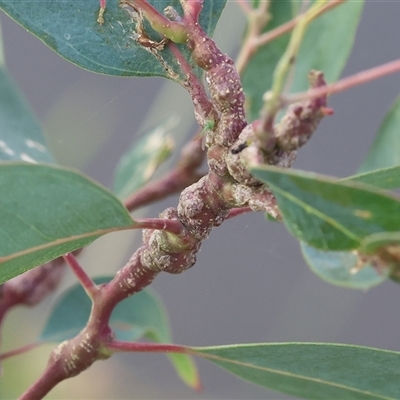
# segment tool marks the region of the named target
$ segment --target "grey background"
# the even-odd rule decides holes
[[[311,273],[301,257],[297,242],[287,233],[282,225],[266,222],[262,214],[251,214],[228,221],[211,233],[211,238],[204,243],[196,265],[180,276],[159,275],[153,285],[166,303],[176,343],[191,345],[215,345],[231,343],[294,341],[314,341],[348,343],[399,350],[399,287],[391,281],[367,292],[353,291],[328,285]],[[169,113],[184,114],[180,128],[184,132],[191,132],[192,117],[189,97],[180,89],[159,79],[117,78],[101,76],[80,69],[62,59],[8,18],[1,16],[7,66],[46,129],[50,145],[61,163],[79,168],[107,186],[111,185],[113,170],[120,156],[136,135]],[[105,363],[98,363],[79,377],[63,383],[49,395],[48,399],[75,398],[121,398],[276,399],[289,398],[246,383],[208,363],[198,360],[204,391],[195,394],[178,380],[163,355],[120,354]],[[386,111],[399,92],[400,76],[394,75],[331,97],[330,103],[336,114],[324,120],[314,138],[299,154],[294,167],[336,176],[345,176],[354,173],[367,151]],[[399,1],[367,1],[354,48],[343,77],[397,58],[400,52]],[[138,235],[115,234],[96,242],[80,262],[94,275],[113,272],[124,263],[141,241]],[[52,346],[47,346],[6,363],[0,395],[14,397],[40,373]],[[54,300],[54,296],[36,310],[17,310],[10,315],[4,334],[4,346],[15,347],[35,338]],[[233,55],[242,31],[238,7],[230,1],[215,37],[223,49]],[[161,97],[169,99],[167,109],[156,108],[161,116],[149,114],[143,126],[143,117],[153,105],[164,103],[155,97],[163,84]],[[155,216],[166,207],[176,205],[176,198],[170,198],[146,210],[148,216]],[[72,284],[75,279],[69,274],[64,286]]]

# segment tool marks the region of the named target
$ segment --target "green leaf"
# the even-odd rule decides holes
[[[400,353],[365,347],[350,345],[315,343],[287,343],[275,344],[266,344],[236,345],[201,348],[192,348],[195,352],[221,367],[238,376],[251,382],[279,392],[306,399],[375,399],[399,399],[400,387]]]
[[[396,266],[392,260],[385,260],[373,258],[373,254],[383,247],[390,245],[398,245],[400,242],[400,233],[396,232],[383,232],[369,236],[362,240],[360,250],[363,253],[372,255],[370,261],[360,260],[360,255],[353,252],[344,252],[322,251],[314,248],[304,243],[301,243],[302,253],[304,258],[311,269],[315,273],[322,279],[332,284],[357,289],[367,289],[383,282],[389,277],[398,281],[396,270],[400,269],[400,262]],[[378,188],[387,190],[400,188],[400,166],[396,166],[372,171],[351,176],[338,181],[355,181],[374,186]],[[361,265],[363,268],[354,268]]]
[[[379,129],[374,142],[366,158],[359,169],[361,173],[345,179],[361,182],[372,185],[379,188],[389,190],[400,188],[400,142],[398,132],[398,127],[400,123],[400,96],[399,96],[384,119]],[[386,246],[398,245],[398,233],[388,232],[380,232],[367,237],[361,242],[361,251],[371,254],[378,251]],[[399,282],[399,262],[396,266],[391,259],[391,278]]]
[[[196,365],[191,357],[185,354],[172,353],[167,354],[167,356],[170,360],[174,367],[180,379],[188,386],[195,390],[201,390],[201,383],[198,371]]]
[[[0,66],[0,161],[17,160],[22,161],[33,162],[37,161],[42,162],[52,162],[54,161],[45,144],[41,127],[29,108],[16,86],[6,71],[4,66]]]
[[[119,340],[136,341],[143,337],[159,342],[171,342],[170,330],[166,312],[158,295],[152,290],[148,288],[119,303],[112,313],[110,320],[110,325]],[[54,308],[39,338],[40,341],[53,341],[60,342],[74,337],[86,326],[91,310],[92,305],[91,301],[80,284],[77,284],[63,294]],[[182,380],[191,387],[196,387],[200,384],[197,369],[193,361],[188,355],[171,353],[167,354]],[[95,283],[99,285],[109,282],[113,277],[108,275],[94,279]]]
[[[378,270],[373,263],[361,261],[358,254],[354,252],[323,251],[310,246],[301,242],[301,249],[304,257],[311,270],[324,280],[331,284],[349,288],[366,290],[383,282],[389,277],[390,269],[386,268],[382,270]]]
[[[314,69],[323,72],[327,82],[335,82],[340,76],[342,71],[345,66],[353,45],[364,2],[365,1],[347,1],[317,18],[308,26],[298,54],[294,69],[293,83],[290,91],[295,92],[307,90],[309,85],[307,78],[310,70]]]
[[[301,247],[303,256],[310,268],[315,273],[322,279],[332,284],[357,289],[368,289],[386,280],[389,276],[394,267],[391,263],[381,261],[378,269],[377,266],[377,260],[373,259],[368,262],[360,259],[360,254],[353,252],[323,251],[310,246],[305,243],[301,243]],[[338,181],[355,181],[374,186],[378,188],[388,190],[400,187],[400,166],[386,168],[348,177]],[[400,233],[396,232],[384,232],[371,235],[362,240],[360,248],[360,252],[372,255],[383,246],[400,243]]]
[[[269,166],[261,166],[250,169],[254,176],[269,185],[275,194],[287,228],[296,237],[314,247],[324,250],[351,250],[359,247],[362,239],[372,234],[380,232],[393,232],[400,231],[400,200],[384,192],[379,191],[373,187],[350,181],[339,182],[327,177],[301,171],[290,171]]]
[[[0,193],[0,284],[17,275],[69,252],[85,246],[104,234],[117,230],[133,228],[134,223],[124,206],[107,190],[83,175],[71,170],[45,165],[9,162],[0,165],[0,187],[4,189]]]
[[[114,192],[122,199],[126,198],[141,187],[151,179],[158,166],[168,158],[172,151],[173,147],[173,140],[168,134],[171,129],[177,125],[170,119],[144,136],[138,141],[134,142],[132,146],[128,151],[121,159],[116,169],[114,185]]]
[[[120,8],[117,1],[108,1],[106,11],[104,15],[105,22],[101,27],[97,22],[99,7],[99,0],[59,0],[55,1],[39,0],[24,1],[6,0],[0,0],[0,8],[12,18],[58,53],[63,57],[85,69],[105,74],[119,76],[157,76],[168,77],[165,68],[153,54],[137,44],[134,38],[135,32],[135,25],[127,11]],[[207,33],[211,35],[227,0],[207,0],[204,4],[200,20],[201,24]],[[170,50],[166,49],[159,53],[165,61],[176,73],[181,72],[178,63]],[[179,0],[153,0],[149,2],[162,12],[166,5],[172,5],[177,11],[181,11]],[[182,47],[187,57],[189,53],[183,45]],[[156,36],[150,35],[156,40]]]
[[[394,103],[388,113],[385,117],[379,129],[376,137],[372,145],[366,158],[360,167],[358,172],[362,172],[400,165],[400,136],[399,132],[400,120],[400,95]]]
[[[351,176],[339,181],[345,181],[350,180],[355,181],[374,186],[381,189],[390,190],[396,189],[400,188],[400,164],[392,167],[384,168]]]
[[[242,73],[242,82],[244,91],[246,95],[246,109],[248,118],[251,122],[259,117],[259,112],[263,105],[262,95],[272,87],[272,79],[274,70],[286,47],[290,36],[287,33],[261,47],[252,57]],[[271,19],[264,32],[269,31],[281,25],[294,17],[291,1],[271,0],[269,8],[269,12]]]
[[[44,342],[61,342],[72,338],[78,334],[86,325],[91,311],[92,304],[90,299],[80,284],[75,284],[74,286],[63,293],[60,297],[52,310],[44,328],[39,337],[39,341]],[[94,279],[94,282],[99,285],[109,281],[114,277],[103,277]]]

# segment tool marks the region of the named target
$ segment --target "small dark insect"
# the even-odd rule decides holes
[[[234,148],[231,149],[231,153],[234,154],[238,154],[247,147],[248,147],[248,145],[245,141],[244,143],[240,144]]]

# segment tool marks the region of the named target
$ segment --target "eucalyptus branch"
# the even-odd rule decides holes
[[[174,274],[182,272],[194,265],[202,241],[207,238],[213,227],[220,225],[229,214],[230,209],[250,205],[252,187],[246,188],[226,173],[218,174],[215,170],[221,172],[211,157],[209,161],[211,169],[209,173],[194,184],[182,191],[177,208],[170,208],[161,213],[160,218],[181,224],[182,228],[178,235],[163,230],[145,229],[143,233],[143,246],[136,251],[127,265],[118,272],[113,280],[94,293],[92,311],[87,325],[78,336],[60,345],[52,354],[45,372],[22,397],[23,399],[36,398],[43,396],[60,381],[76,375],[87,368],[98,359],[108,358],[112,353],[107,346],[113,341],[113,334],[109,326],[109,319],[114,308],[120,301],[141,290],[152,282],[156,275],[162,271]],[[245,125],[243,105],[244,99],[239,76],[233,66],[233,62],[217,48],[215,44],[204,32],[196,22],[187,26],[190,36],[188,45],[192,52],[193,60],[201,67],[205,69],[213,104],[220,117],[214,132],[209,135],[208,142],[213,149],[228,153],[231,145],[235,142]],[[257,184],[253,189],[258,192],[261,185]],[[270,204],[264,206],[269,209]]]
[[[299,56],[326,62],[334,59],[327,76],[339,76],[352,44],[363,2],[348,4],[332,13],[333,17],[343,17],[339,35],[329,16],[313,24],[316,18],[342,4],[347,0],[300,0],[296,18],[266,33],[268,22],[293,17],[290,10],[268,0],[236,0],[248,22],[237,66],[205,32],[214,28],[226,1],[190,0],[119,0],[106,11],[106,0],[100,0],[97,24],[93,17],[97,5],[64,0],[55,9],[41,5],[32,19],[26,2],[3,1],[0,8],[49,45],[63,43],[55,51],[82,67],[105,74],[144,76],[155,74],[179,83],[189,93],[198,127],[197,136],[183,147],[176,163],[157,180],[145,183],[142,188],[125,200],[125,207],[110,193],[86,177],[63,168],[41,165],[4,165],[4,194],[0,196],[4,228],[2,232],[2,281],[26,268],[30,270],[0,286],[0,324],[11,309],[18,305],[34,306],[55,289],[67,264],[83,288],[69,291],[60,299],[38,341],[0,354],[0,361],[25,352],[43,343],[44,336],[69,335],[72,327],[76,336],[57,345],[50,354],[44,372],[20,397],[25,400],[42,399],[59,383],[83,372],[94,363],[121,352],[166,353],[183,381],[196,390],[202,385],[189,355],[203,357],[251,381],[290,394],[311,397],[326,386],[328,398],[338,393],[365,393],[392,399],[399,385],[392,371],[400,361],[399,353],[355,346],[290,343],[216,346],[199,348],[151,341],[168,337],[168,330],[161,305],[149,290],[129,302],[128,298],[146,289],[160,273],[180,274],[194,266],[201,247],[212,231],[226,220],[251,212],[260,212],[285,223],[286,228],[301,242],[304,258],[315,272],[329,282],[359,289],[373,286],[387,278],[400,282],[400,218],[395,218],[400,202],[386,190],[396,187],[397,167],[385,168],[396,163],[395,133],[400,99],[396,101],[379,129],[378,137],[362,167],[369,172],[343,183],[299,171],[289,171],[300,148],[308,142],[324,117],[333,114],[327,96],[400,70],[400,59],[327,85],[323,71],[309,70],[309,91],[290,95],[286,93]],[[75,256],[81,249],[33,269],[34,265],[59,255],[75,243],[89,242],[100,235],[123,229],[141,229],[142,239],[125,265],[109,279],[92,280]],[[51,158],[40,132],[6,75],[0,77],[6,95],[2,99],[6,130],[0,141],[0,159],[36,162]],[[252,65],[253,75],[245,75],[249,109],[259,109],[260,91],[265,92],[259,120],[246,120],[245,97],[240,75],[260,46],[293,29],[285,51],[276,65],[281,50],[278,42],[264,64],[266,72],[275,69],[271,88],[266,88],[256,74],[262,72],[263,65]],[[155,154],[154,135],[134,152],[128,152],[123,161],[127,167],[154,158],[151,167],[160,165],[167,150]],[[128,212],[174,193],[179,196],[175,205],[150,218],[131,219]],[[305,46],[305,33],[311,23],[329,43]],[[136,330],[144,339],[139,342],[121,341],[120,327]],[[353,364],[342,366],[332,361],[350,351]],[[126,169],[117,176],[120,186],[135,180]],[[311,382],[306,391],[292,371],[300,371]],[[87,292],[77,313],[69,313],[83,292]],[[280,371],[280,379],[270,379],[270,368]],[[141,179],[149,178],[155,168],[146,168]],[[58,14],[68,15],[72,9],[75,13],[72,19],[57,18]],[[373,381],[377,374],[383,384],[376,388]],[[280,354],[292,355],[282,364]],[[307,60],[298,60],[303,67],[310,64]],[[376,360],[365,367],[365,359]]]
[[[157,272],[147,270],[139,260],[140,248],[134,255],[124,268],[119,271],[113,281],[106,285],[100,286],[93,299],[92,311],[87,325],[76,337],[60,344],[51,354],[46,369],[40,377],[20,398],[25,400],[42,398],[61,381],[74,376],[86,369],[97,360],[109,358],[113,352],[107,349],[107,344],[113,341],[113,334],[108,324],[111,313],[115,306],[125,298],[141,290],[151,282],[157,274]]]
[[[300,113],[298,104],[295,114],[298,129],[284,123],[276,127],[272,152],[265,152],[258,142],[256,132],[261,120],[250,124],[245,120],[243,91],[239,75],[232,60],[220,51],[213,40],[209,38],[198,23],[198,14],[202,0],[187,5],[183,20],[189,48],[193,62],[205,71],[205,79],[208,85],[215,119],[205,134],[209,172],[204,176],[181,192],[177,207],[164,210],[157,219],[143,219],[138,221],[138,227],[144,227],[142,245],[110,282],[91,291],[92,309],[87,325],[76,337],[61,344],[52,352],[46,369],[41,377],[23,394],[22,399],[41,398],[59,382],[78,374],[98,360],[109,358],[116,351],[172,351],[185,352],[183,346],[151,344],[127,344],[115,340],[114,335],[109,325],[111,314],[118,303],[148,286],[160,272],[179,274],[193,266],[202,243],[209,235],[212,229],[220,225],[228,218],[250,210],[267,212],[279,220],[280,214],[274,197],[269,189],[254,178],[248,170],[248,165],[267,162],[289,168],[293,161],[297,144],[303,143],[304,132],[314,129],[322,116],[321,108],[327,106],[325,97],[315,99],[306,103]],[[146,1],[124,0],[125,4],[137,7],[145,15],[151,14],[152,21],[161,20],[157,11],[148,7]],[[321,73],[313,73],[312,85],[317,86],[325,84]],[[184,156],[183,163],[190,170],[199,165],[199,158],[193,161]],[[198,91],[189,89],[194,105],[198,102],[197,95]],[[198,154],[198,140],[188,152]],[[81,275],[82,270],[72,262],[73,266]],[[153,198],[146,187],[147,199]],[[309,109],[314,117],[310,123]],[[157,24],[153,24],[153,28],[157,29]]]
[[[250,208],[252,207],[240,207],[238,208],[234,208],[230,210],[228,214],[227,219],[230,219],[246,213],[254,211]]]
[[[196,120],[201,127],[204,127],[208,121],[215,121],[217,118],[213,105],[208,98],[204,85],[199,80],[192,68],[174,43],[170,43],[169,47],[179,63],[183,73],[187,76],[183,82],[179,82],[189,93],[194,100],[195,98],[197,102],[193,102],[195,116]]]

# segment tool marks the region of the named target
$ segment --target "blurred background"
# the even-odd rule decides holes
[[[285,230],[283,225],[266,221],[261,212],[231,219],[215,230],[203,245],[196,266],[179,276],[159,275],[153,285],[164,301],[168,311],[175,343],[197,346],[258,342],[307,341],[348,343],[399,350],[400,313],[399,309],[400,287],[391,281],[365,292],[335,287],[322,281],[310,271],[301,256],[298,244]],[[9,70],[43,124],[49,145],[60,164],[80,169],[107,187],[111,187],[114,168],[126,148],[139,135],[171,115],[180,116],[178,135],[189,137],[195,133],[190,97],[177,85],[161,79],[107,77],[85,71],[64,60],[6,16],[1,15],[6,61]],[[120,354],[105,362],[97,363],[78,377],[61,384],[48,395],[48,399],[279,399],[291,398],[249,384],[203,360],[197,360],[204,388],[200,393],[193,392],[180,382],[164,355]],[[309,144],[299,152],[295,167],[339,177],[353,174],[365,156],[384,115],[399,92],[400,78],[397,74],[331,97],[329,105],[335,109],[335,115],[325,119]],[[400,32],[398,28],[400,1],[367,0],[353,51],[343,77],[397,58],[400,53]],[[140,243],[140,234],[127,232],[109,235],[95,242],[79,259],[91,276],[112,274],[124,264]],[[0,399],[15,398],[42,372],[53,344],[5,361],[0,388]],[[2,350],[10,349],[32,341],[38,336],[56,298],[54,294],[36,309],[17,309],[8,316],[2,341]],[[214,37],[223,50],[234,57],[244,28],[244,19],[234,1],[229,1]],[[172,197],[141,211],[140,215],[157,216],[165,207],[177,205],[177,197]],[[63,289],[75,283],[75,278],[68,271]]]

